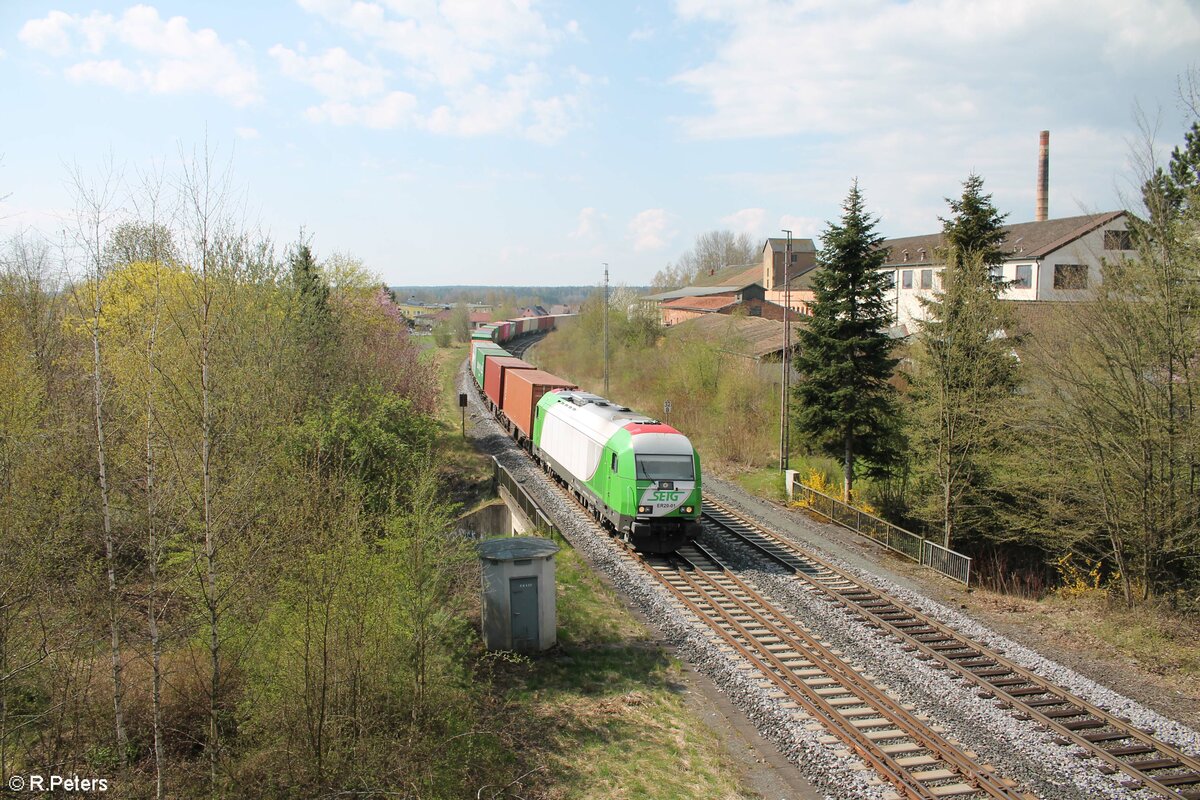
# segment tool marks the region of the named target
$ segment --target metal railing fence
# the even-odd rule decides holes
[[[971,558],[847,504],[840,500],[803,484],[797,476],[793,476],[793,481],[789,495],[799,500],[802,505],[840,525],[876,541],[891,550],[963,584],[969,586],[971,563]]]
[[[494,455],[493,457],[493,491],[498,494],[499,487],[504,487],[523,513],[534,525],[537,535],[547,536],[563,544],[565,540],[557,526],[552,522],[526,490],[499,461]]]

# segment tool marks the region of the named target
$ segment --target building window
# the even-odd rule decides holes
[[[1126,230],[1104,230],[1104,250],[1133,250],[1130,232]]]
[[[1053,285],[1055,289],[1068,290],[1082,290],[1088,287],[1088,269],[1086,265],[1078,264],[1059,264],[1055,266]]]
[[[913,270],[903,270],[901,273],[901,287],[904,289],[913,289]]]
[[[798,253],[793,252],[792,254],[791,252],[791,259],[790,259],[792,263],[796,263],[798,260]]]
[[[997,264],[993,264],[989,266],[989,275],[992,280],[998,282],[1003,279],[1003,265]]]
[[[1016,266],[1016,277],[1013,284],[1013,288],[1027,289],[1032,288],[1032,265],[1028,264],[1021,264]]]
[[[762,317],[762,310],[761,306],[756,305],[752,305],[748,307],[748,316],[753,317]]]
[[[931,289],[933,285],[933,270],[929,269],[924,269],[920,271],[920,289]]]
[[[895,287],[895,271],[887,271],[884,275],[884,288],[889,290]]]
[[[908,262],[910,258],[910,252],[905,248],[902,252],[903,261]]]

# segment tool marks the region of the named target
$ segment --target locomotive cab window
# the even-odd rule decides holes
[[[694,480],[694,465],[692,455],[636,455],[636,471],[638,479],[649,480],[674,480],[689,481]]]
[[[611,471],[616,473],[618,469],[617,455],[614,451],[611,456]]]

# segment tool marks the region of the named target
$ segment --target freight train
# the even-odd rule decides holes
[[[701,474],[699,457],[688,438],[674,428],[591,393],[580,391],[575,384],[539,369],[506,351],[503,346],[519,336],[554,328],[563,316],[512,320],[485,326],[473,333],[470,362],[473,379],[483,401],[511,437],[534,458],[538,464],[572,492],[600,523],[643,552],[662,553],[673,552],[698,534],[701,509]]]

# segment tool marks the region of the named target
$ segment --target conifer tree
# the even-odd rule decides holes
[[[302,237],[289,254],[293,299],[292,330],[303,373],[308,377],[307,394],[314,399],[326,397],[325,389],[330,383],[334,353],[335,324],[330,304],[330,287],[314,257],[308,242]]]
[[[993,280],[981,252],[964,257],[951,248],[942,272],[942,286],[930,300],[922,300],[926,313],[912,351],[913,442],[917,459],[916,472],[923,477],[928,502],[917,505],[916,514],[942,529],[944,546],[949,547],[955,534],[963,528],[982,534],[994,517],[987,498],[991,487],[991,462],[1003,442],[1015,400],[1018,364],[1013,355],[1013,342],[1007,335],[1014,327],[1010,308],[999,298],[1000,284]]]
[[[960,200],[946,199],[953,214],[943,220],[947,245],[940,289],[921,301],[926,313],[913,349],[912,394],[915,420],[913,441],[917,456],[917,473],[923,475],[928,501],[917,506],[917,514],[942,529],[944,546],[949,547],[956,530],[964,526],[981,533],[992,516],[987,499],[991,462],[1003,434],[1017,384],[1017,365],[1008,336],[1015,324],[1010,310],[999,298],[1004,284],[992,276],[991,267],[1002,262],[1003,217],[982,190],[983,178],[972,173],[964,183]]]
[[[887,332],[893,318],[885,298],[887,275],[878,269],[886,259],[882,236],[875,231],[877,221],[866,212],[856,180],[843,206],[844,212],[840,223],[828,223],[814,281],[814,299],[810,323],[800,332],[800,352],[795,362],[802,377],[796,387],[798,429],[818,450],[842,460],[844,472],[843,498],[849,503],[854,479],[863,461],[878,468],[895,462],[899,449],[898,405],[894,388],[887,382],[898,360],[891,357],[892,343]]]
[[[950,218],[938,218],[943,222],[947,248],[957,251],[961,261],[968,261],[977,254],[983,265],[989,267],[1001,264],[1004,257],[1000,246],[1005,236],[1003,225],[1007,215],[1000,214],[993,204],[991,194],[982,194],[983,178],[973,173],[963,182],[963,192],[960,199],[945,198],[953,213]]]

